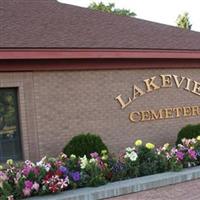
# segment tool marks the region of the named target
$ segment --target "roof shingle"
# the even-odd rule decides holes
[[[170,26],[129,17],[119,16],[70,5],[60,3],[55,0],[0,0],[0,48],[75,48],[122,49],[156,49],[165,50],[169,49],[174,50],[200,50],[200,33],[186,30]]]

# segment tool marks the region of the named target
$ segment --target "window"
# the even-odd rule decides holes
[[[21,142],[19,126],[19,121],[17,95],[17,88],[1,88],[0,91],[0,162],[5,162],[7,159],[20,160],[22,159],[22,155]]]

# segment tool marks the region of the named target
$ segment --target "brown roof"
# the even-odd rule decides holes
[[[200,33],[192,31],[185,30],[170,26],[151,22],[135,18],[118,16],[112,14],[95,11],[88,9],[60,3],[55,0],[0,0],[0,48],[79,48],[122,49],[159,49],[164,50],[168,49],[175,50],[200,50]]]

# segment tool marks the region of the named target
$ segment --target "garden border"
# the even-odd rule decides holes
[[[175,184],[200,178],[200,166],[196,167],[195,167],[184,169],[179,172],[168,172],[152,175],[141,177],[126,180],[109,183],[105,185],[97,187],[90,187],[72,190],[66,191],[55,195],[51,195],[36,197],[29,198],[26,200],[91,200],[104,199],[118,196],[141,191],[147,190],[164,186]]]

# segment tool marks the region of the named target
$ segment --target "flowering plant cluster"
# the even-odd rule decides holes
[[[174,147],[168,144],[166,144],[160,147],[156,148],[154,144],[150,143],[143,144],[142,140],[136,140],[133,146],[127,148],[117,156],[111,155],[105,150],[101,151],[101,155],[95,152],[91,153],[89,158],[85,156],[79,157],[72,155],[68,156],[62,153],[56,158],[50,158],[44,157],[41,161],[34,163],[28,160],[22,163],[15,163],[11,160],[8,160],[4,166],[0,166],[0,200],[9,200],[20,199],[32,196],[58,193],[70,189],[74,189],[79,187],[94,186],[98,186],[108,182],[152,174],[173,170],[174,171],[180,170],[183,168],[200,165],[200,135],[196,138],[190,139],[183,139],[181,144]]]

